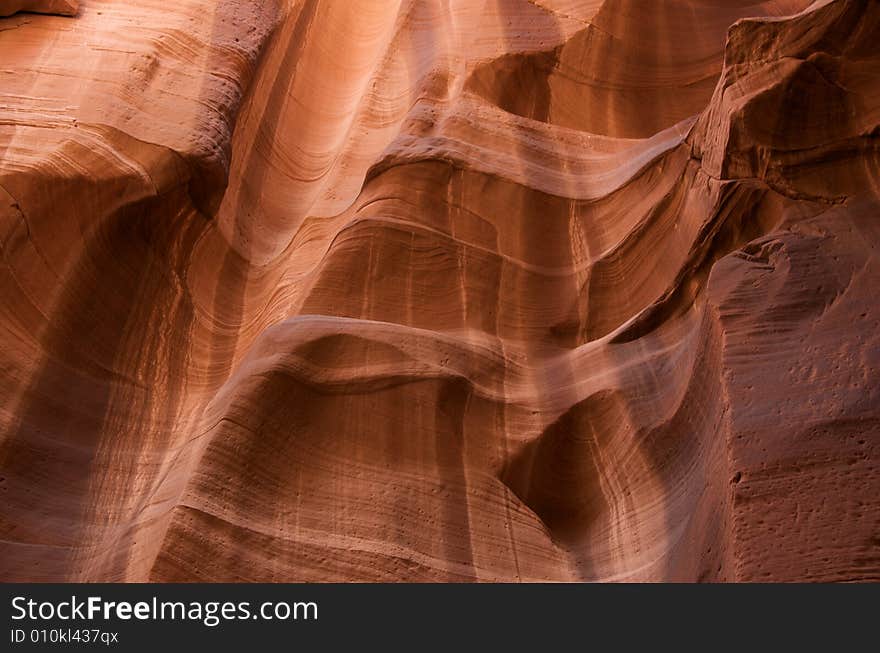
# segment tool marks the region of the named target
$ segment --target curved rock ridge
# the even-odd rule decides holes
[[[0,0],[0,16],[9,16],[20,11],[68,16],[76,16],[79,8],[79,0]]]
[[[880,188],[880,5],[869,0],[575,1],[567,0],[235,0],[179,2],[84,0],[77,2],[0,2],[0,16],[21,10],[76,14],[74,18],[20,13],[0,21],[0,581],[875,581],[880,579],[880,319],[877,307]]]

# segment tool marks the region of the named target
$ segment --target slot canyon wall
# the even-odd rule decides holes
[[[0,0],[0,471],[0,581],[877,581],[880,570],[880,3],[867,0],[254,0]]]

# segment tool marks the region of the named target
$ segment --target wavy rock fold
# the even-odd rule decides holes
[[[880,581],[880,221],[880,4],[867,0],[596,0],[274,0],[33,2],[0,0],[0,446],[0,581]]]

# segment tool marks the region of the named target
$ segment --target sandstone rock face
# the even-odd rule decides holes
[[[17,12],[21,11],[72,16],[77,14],[79,4],[78,0],[0,0],[0,16],[8,16]]]
[[[880,4],[867,0],[595,0],[230,0],[31,2],[0,2],[0,104],[0,580],[9,581],[853,581],[880,580],[880,178]]]

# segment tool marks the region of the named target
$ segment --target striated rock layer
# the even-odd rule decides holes
[[[447,0],[234,0],[13,2],[1,4],[0,54],[0,581],[225,581],[853,581],[880,580],[880,221],[880,3],[864,0]]]

